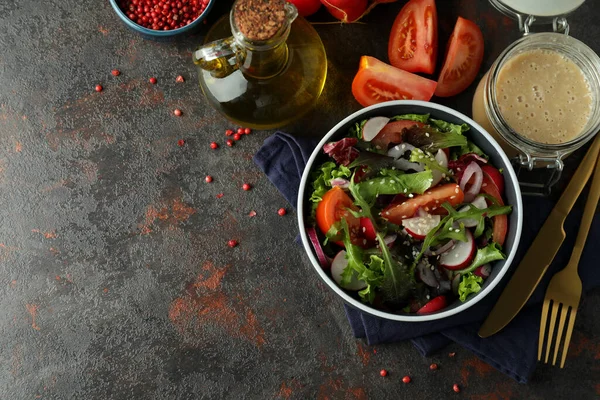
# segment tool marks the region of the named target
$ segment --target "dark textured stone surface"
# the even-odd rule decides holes
[[[565,370],[540,365],[530,385],[519,385],[477,360],[472,354],[455,346],[430,359],[423,359],[408,342],[370,348],[352,337],[339,300],[318,280],[301,248],[294,244],[296,225],[293,212],[281,218],[276,212],[286,202],[252,163],[250,158],[270,132],[255,132],[228,149],[223,132],[231,125],[207,106],[198,88],[190,53],[206,32],[172,43],[147,42],[123,26],[106,1],[4,1],[0,3],[0,311],[0,399],[7,399],[318,398],[362,399],[393,398],[547,399],[562,398],[587,399],[600,397],[600,328],[595,312],[600,306],[598,291],[583,300]],[[387,37],[392,21],[403,2],[379,6],[361,24],[317,26],[328,52],[330,67],[324,95],[317,110],[287,130],[297,134],[320,136],[344,116],[360,108],[348,91],[360,56],[366,53],[386,60]],[[438,1],[442,49],[458,14],[478,22],[486,39],[485,69],[518,34],[514,23],[493,10],[486,2]],[[599,4],[589,1],[571,17],[573,34],[600,52]],[[442,102],[469,114],[473,89]],[[231,2],[219,1],[208,18],[209,24],[228,9]],[[576,165],[581,153],[569,157],[569,171]],[[410,386],[400,382],[405,373],[414,377]],[[451,392],[453,382],[464,388],[459,396]],[[226,245],[232,237],[241,243],[233,250]],[[208,147],[213,139],[222,145],[217,151]],[[245,181],[254,186],[248,193],[240,188]],[[439,363],[439,371],[428,371],[431,361]],[[381,367],[391,372],[385,379],[378,376]],[[123,72],[118,78],[109,73],[114,67]],[[179,73],[187,79],[184,84],[174,82]],[[212,184],[203,182],[206,174],[215,176]],[[173,117],[174,108],[183,110],[183,117]],[[98,82],[105,87],[102,93],[93,91]],[[150,76],[158,77],[158,85],[147,83]],[[314,20],[330,20],[323,11]]]

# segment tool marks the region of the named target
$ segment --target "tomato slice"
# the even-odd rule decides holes
[[[508,227],[508,219],[507,215],[498,215],[493,217],[493,230],[492,237],[493,241],[503,246],[506,238]],[[488,194],[496,199],[500,205],[504,205],[504,202],[501,193],[496,185],[489,175],[484,174],[483,179],[481,191]]]
[[[416,125],[420,127],[426,125],[420,122],[408,120],[400,120],[396,121],[390,122],[375,136],[371,142],[377,149],[387,149],[390,143],[394,144],[398,144],[402,142],[402,133],[405,128],[409,128]]]
[[[388,44],[388,55],[391,65],[409,72],[421,72],[432,74],[435,70],[437,51],[437,12],[434,0],[410,0],[401,10],[394,22]]]
[[[483,174],[488,176],[491,181],[496,187],[499,193],[502,194],[504,191],[504,179],[501,173],[494,167],[488,164],[481,166]]]
[[[419,314],[427,314],[435,312],[441,310],[447,306],[447,301],[446,297],[442,295],[443,296],[438,296],[432,299],[428,302],[415,313]]]
[[[352,92],[356,100],[364,107],[383,102],[393,100],[408,100],[413,99],[427,101],[431,99],[436,87],[436,82],[394,67],[379,60],[373,57],[366,56],[362,56],[360,62],[359,69],[352,83]]]
[[[375,228],[370,218],[366,217],[361,217],[360,220],[360,229],[361,235],[365,238],[370,241],[374,241],[377,239],[376,232]]]
[[[418,209],[423,208],[426,212],[444,210],[441,206],[445,201],[454,206],[462,203],[464,199],[464,193],[457,184],[451,183],[430,189],[423,194],[419,195],[399,204],[392,204],[382,211],[382,217],[395,224],[400,225],[403,219],[410,218],[415,215]]]
[[[447,97],[455,95],[466,89],[475,79],[482,63],[484,51],[484,40],[480,29],[476,24],[466,19],[459,17],[449,41],[447,52],[443,67],[439,77],[435,95],[441,97]]]
[[[318,226],[323,234],[327,233],[333,224],[345,218],[348,224],[352,243],[359,245],[359,229],[360,223],[359,219],[353,216],[347,209],[349,208],[355,210],[357,209],[352,200],[344,191],[342,188],[335,186],[323,195],[322,199],[319,203],[316,210],[316,221]],[[343,242],[335,242],[342,246]]]

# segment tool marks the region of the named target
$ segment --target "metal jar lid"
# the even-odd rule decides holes
[[[568,25],[566,16],[581,6],[585,0],[488,0],[492,5],[501,12],[511,18],[518,20],[520,30],[528,35],[531,25],[536,24],[552,23],[554,32],[563,32],[568,34]]]

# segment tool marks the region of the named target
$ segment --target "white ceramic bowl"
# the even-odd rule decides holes
[[[300,183],[298,202],[298,216],[299,228],[303,243],[311,263],[322,280],[347,303],[358,309],[378,317],[400,321],[418,322],[445,318],[466,310],[484,298],[498,284],[509,268],[517,250],[522,228],[522,199],[518,181],[511,163],[497,142],[479,125],[471,119],[459,112],[438,104],[420,101],[401,100],[377,104],[357,111],[340,122],[329,131],[319,143],[309,159]],[[361,302],[358,297],[338,286],[319,263],[306,233],[305,216],[309,214],[310,206],[307,200],[311,194],[310,175],[314,164],[319,165],[329,158],[323,153],[322,148],[325,143],[341,139],[348,134],[348,130],[355,122],[377,116],[392,116],[409,113],[422,114],[428,113],[434,118],[458,124],[466,123],[471,129],[464,134],[488,155],[493,166],[504,169],[505,189],[506,204],[514,206],[509,218],[508,234],[503,249],[507,259],[493,263],[492,275],[484,282],[482,290],[463,303],[457,300],[441,311],[425,315],[408,314],[400,312],[394,313],[382,311]]]

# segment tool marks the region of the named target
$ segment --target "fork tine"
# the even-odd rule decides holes
[[[552,365],[556,365],[556,361],[557,357],[560,347],[562,337],[565,323],[567,317],[569,313],[569,306],[561,302],[562,305],[558,329],[555,344]]]
[[[565,339],[564,347],[562,352],[560,368],[563,368],[565,362],[568,349],[570,342],[576,316],[577,312],[577,308],[572,306],[571,311],[569,318],[569,322],[567,328]]]
[[[543,353],[543,341],[544,341],[547,319],[550,301],[549,299],[544,299],[542,312],[541,317],[539,337],[538,350],[538,361],[540,361]]]
[[[548,363],[548,358],[549,356],[552,343],[553,334],[555,326],[556,318],[559,306],[559,305],[560,304],[553,300],[553,304],[552,306],[550,323],[549,327],[548,338],[545,357],[545,363]]]

